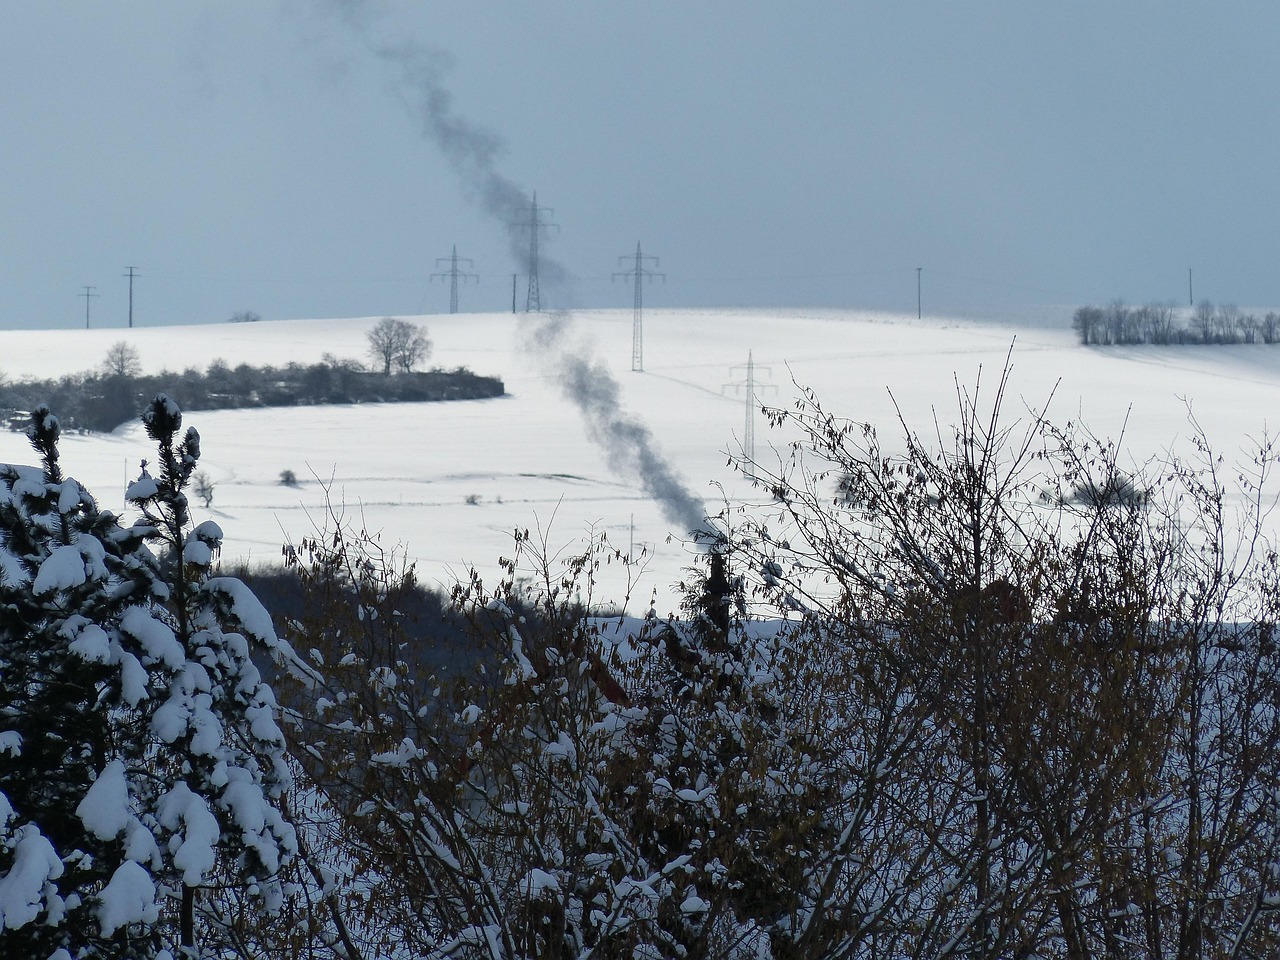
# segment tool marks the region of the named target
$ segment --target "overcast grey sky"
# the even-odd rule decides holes
[[[1264,307],[1279,305],[1280,5],[1271,0],[1212,5],[1201,0],[1032,2],[664,0],[327,3],[304,0],[124,0],[114,3],[0,0],[0,327],[84,325],[83,286],[95,286],[94,326],[125,325],[128,265],[137,266],[135,319],[140,325],[222,320],[241,309],[281,318],[447,311],[448,285],[428,279],[454,244],[482,279],[461,291],[462,310],[510,309],[513,259],[502,223],[476,205],[414,112],[415,93],[377,49],[391,43],[434,50],[457,115],[502,141],[493,169],[555,211],[544,249],[575,276],[572,291],[543,289],[550,305],[628,306],[631,290],[610,277],[639,240],[668,278],[646,295],[653,306],[828,306],[915,310],[916,267],[922,267],[925,311],[999,314],[1116,298],[1186,300],[1188,267],[1194,268],[1196,298]]]

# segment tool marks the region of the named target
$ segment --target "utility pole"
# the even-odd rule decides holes
[[[1192,282],[1192,268],[1188,267],[1188,272],[1189,307],[1190,306],[1194,307],[1194,302]]]
[[[129,296],[128,325],[129,329],[133,327],[133,282],[134,278],[141,275],[135,273],[136,266],[127,266],[128,273],[126,275],[129,281]]]
[[[471,279],[479,280],[478,275],[464,272],[459,270],[459,261],[465,263],[469,266],[474,266],[474,262],[466,258],[458,258],[455,244],[452,248],[451,257],[436,259],[437,267],[448,263],[449,269],[443,272],[432,274],[430,279],[449,277],[450,281],[450,314],[456,314],[458,310],[458,282],[460,278],[464,281]]]
[[[513,274],[512,291],[512,307],[511,311],[514,315],[517,311],[517,282],[518,274]]]
[[[544,229],[554,228],[558,229],[558,225],[541,219],[542,213],[552,217],[555,213],[551,208],[539,207],[535,190],[533,194],[528,220],[511,223],[512,226],[521,229],[528,229],[530,237],[529,256],[529,280],[526,307],[526,312],[541,312],[538,263],[538,244],[540,232]]]
[[[665,274],[652,271],[644,268],[644,261],[650,261],[656,267],[659,262],[657,257],[643,257],[641,250],[641,245],[638,240],[631,269],[613,274],[614,281],[620,278],[634,279],[633,318],[632,371],[643,372],[642,310],[643,306],[642,290],[644,282],[657,278],[665,280]],[[619,256],[619,265],[632,261],[631,257]]]
[[[89,330],[90,324],[90,303],[91,299],[100,296],[94,292],[95,287],[91,286],[86,286],[82,289],[85,291],[77,296],[85,298],[85,328]]]
[[[769,384],[756,384],[756,370],[761,369],[771,373],[771,367],[757,367],[754,363],[752,351],[749,351],[748,360],[745,365],[737,365],[730,368],[731,376],[735,371],[745,370],[745,379],[722,386],[722,393],[729,389],[742,392],[745,399],[745,424],[742,445],[743,455],[748,462],[755,463],[755,424],[757,391],[760,389],[777,390],[776,386]]]
[[[921,266],[916,268],[917,276],[917,318],[921,319],[922,314],[921,307],[921,276],[922,270]]]

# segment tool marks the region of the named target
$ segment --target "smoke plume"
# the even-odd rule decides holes
[[[453,97],[443,81],[452,59],[446,54],[409,42],[375,47],[377,57],[395,71],[402,102],[426,135],[441,152],[458,177],[465,196],[505,229],[512,257],[528,274],[530,270],[527,228],[521,225],[531,209],[532,198],[497,170],[497,159],[502,150],[502,140],[491,132],[473,125],[454,111]],[[552,286],[563,286],[568,275],[553,259],[539,256],[539,276]]]
[[[644,491],[660,505],[664,518],[684,532],[706,534],[709,528],[701,499],[692,494],[659,451],[652,433],[637,417],[623,409],[619,386],[602,360],[574,342],[572,314],[561,312],[528,315],[523,334],[543,366],[558,379],[565,396],[581,411],[589,438],[602,447],[610,470],[636,478]],[[458,177],[465,196],[504,229],[512,256],[529,273],[529,228],[527,219],[533,199],[497,169],[502,146],[501,138],[476,126],[457,113],[444,77],[450,62],[447,55],[408,41],[390,45],[370,44],[379,59],[395,71],[402,100],[429,140],[439,149]],[[553,259],[541,254],[538,274],[545,285],[567,296],[568,272]],[[346,0],[338,6],[348,24],[366,33],[367,27],[359,17],[362,3]]]
[[[564,394],[575,404],[583,418],[589,438],[603,449],[609,468],[615,472],[636,477],[647,495],[658,503],[665,519],[685,533],[709,532],[703,503],[688,490],[669,462],[662,456],[649,429],[637,418],[623,408],[618,384],[602,360],[584,351],[566,349],[566,329],[572,322],[571,314],[564,312],[536,316],[528,337],[540,358],[554,369]]]

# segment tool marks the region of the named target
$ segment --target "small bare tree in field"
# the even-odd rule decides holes
[[[199,471],[194,475],[192,489],[196,496],[200,498],[206,510],[210,507],[213,499],[214,491],[214,483],[204,471]]]

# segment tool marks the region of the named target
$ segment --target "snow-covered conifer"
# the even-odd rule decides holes
[[[250,656],[254,650],[279,649],[268,615],[244,584],[210,573],[222,533],[211,521],[192,527],[183,490],[200,455],[194,429],[175,444],[182,414],[170,400],[157,396],[144,419],[159,448],[160,477],[140,476],[127,495],[144,517],[127,529],[59,468],[57,419],[43,406],[33,411],[30,436],[43,468],[0,467],[0,956],[156,958],[196,949],[200,921],[216,943],[216,911],[197,914],[197,891],[216,883],[220,890],[243,890],[268,909],[280,901],[277,872],[294,851],[294,833],[273,802],[288,780],[274,698]]]
[[[196,944],[198,895],[202,887],[244,886],[268,911],[280,905],[279,869],[297,849],[294,831],[275,803],[290,780],[274,695],[252,659],[252,652],[276,653],[280,648],[268,613],[241,581],[211,574],[223,531],[211,520],[192,526],[186,490],[200,457],[199,435],[193,427],[181,434],[182,414],[176,403],[163,394],[156,396],[142,415],[148,435],[157,443],[159,477],[142,473],[125,495],[143,514],[139,526],[161,549],[171,592],[167,607],[169,622],[155,641],[171,651],[173,669],[150,721],[162,791],[156,798],[157,836],[165,852],[162,881],[180,897],[179,925],[181,945],[190,949]]]
[[[122,529],[75,480],[65,478],[59,464],[57,419],[43,405],[33,411],[29,436],[43,467],[0,467],[0,955],[46,957],[61,947],[77,957],[154,955],[156,940],[150,927],[157,917],[156,892],[147,873],[158,860],[156,843],[135,812],[130,781],[146,761],[147,745],[139,725],[151,687],[147,652],[121,626],[152,619],[151,607],[163,594],[152,559],[136,533]]]

